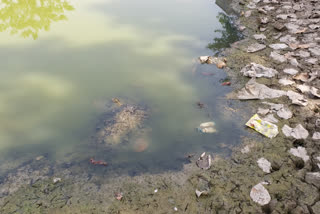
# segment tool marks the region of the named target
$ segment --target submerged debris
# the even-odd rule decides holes
[[[269,193],[266,188],[262,185],[264,183],[259,183],[252,188],[250,192],[250,196],[252,200],[262,206],[267,204],[271,201],[271,197]]]
[[[214,64],[220,69],[224,68],[225,66],[226,68],[226,62],[227,62],[226,58],[222,58],[210,56],[200,56],[199,59],[200,63],[203,64],[207,63],[208,64]]]

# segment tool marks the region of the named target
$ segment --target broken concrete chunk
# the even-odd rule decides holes
[[[262,50],[266,48],[266,45],[264,45],[259,43],[255,43],[251,45],[250,45],[247,50],[247,52],[252,53]]]
[[[255,130],[265,136],[269,138],[271,138],[275,137],[278,133],[278,128],[276,125],[269,122],[265,120],[262,120],[256,113],[254,116],[250,118],[250,120],[245,125]]]
[[[268,205],[271,200],[271,197],[269,193],[265,187],[260,183],[259,183],[252,188],[250,192],[250,196],[252,200],[262,206],[266,205],[267,203]]]
[[[254,63],[249,63],[251,64],[246,65],[240,72],[244,74],[244,76],[255,77],[266,77],[270,78],[276,76],[274,75],[278,74],[278,71],[274,70],[275,69],[265,67],[262,65]]]
[[[287,137],[292,137],[296,139],[305,139],[307,138],[309,134],[307,130],[300,124],[299,124],[294,128],[292,128],[286,125],[284,125],[284,127],[282,129],[283,134]]]
[[[275,43],[277,44],[273,44],[269,45],[269,47],[275,50],[278,50],[287,48],[289,47],[285,44],[281,43]]]
[[[283,63],[287,61],[287,58],[284,56],[274,51],[272,51],[270,55],[271,58],[279,62]]]
[[[271,172],[271,164],[268,160],[264,158],[260,158],[257,162],[259,167],[264,171],[262,172],[269,173]]]
[[[305,181],[308,183],[314,185],[318,188],[320,188],[320,172],[308,172],[307,174],[306,172]]]
[[[295,83],[294,81],[286,79],[282,78],[284,79],[280,79],[279,82],[281,85],[286,85],[284,86],[288,85],[291,85]]]
[[[290,91],[287,92],[287,95],[292,102],[294,104],[302,106],[307,106],[308,102],[307,101],[304,97],[304,96],[298,93],[294,92],[290,90]]]
[[[254,39],[258,40],[262,40],[266,39],[266,36],[263,34],[255,34],[253,35]]]
[[[291,75],[295,75],[300,71],[298,71],[295,69],[291,68],[287,68],[283,70],[283,72]]]
[[[246,100],[249,99],[267,99],[277,98],[283,96],[287,94],[287,92],[279,90],[272,89],[262,84],[257,83],[253,77],[245,86],[244,88],[240,90],[237,94],[237,98],[240,99]]]
[[[316,140],[320,140],[320,132],[315,132],[312,137],[312,139]]]
[[[303,147],[298,146],[300,147],[296,148],[291,148],[289,151],[291,154],[302,159],[305,163],[306,162],[311,158],[307,155],[307,152],[305,148]]]

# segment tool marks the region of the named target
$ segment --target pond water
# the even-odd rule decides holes
[[[42,155],[56,163],[69,163],[88,168],[90,158],[107,161],[109,165],[103,172],[111,171],[126,172],[133,175],[140,172],[173,169],[181,169],[187,154],[205,151],[224,154],[230,152],[229,147],[239,142],[242,130],[235,118],[227,120],[218,104],[228,103],[224,97],[232,88],[220,85],[226,74],[212,65],[199,65],[195,59],[201,55],[212,55],[220,48],[224,47],[237,38],[237,34],[226,22],[230,20],[212,0],[164,0],[160,1],[140,0],[83,0],[66,2],[62,0],[24,0],[8,1],[3,0],[0,4],[0,60],[1,64],[0,95],[0,146],[1,160],[15,160],[22,157],[33,158]],[[148,138],[148,146],[144,152],[135,152],[130,143],[109,149],[95,145],[91,137],[94,133],[99,118],[105,110],[106,104],[116,97],[123,102],[129,101],[146,107],[150,110],[150,116],[146,123],[150,131]],[[213,134],[201,134],[194,129],[200,124],[209,121],[215,121],[218,132]],[[196,104],[199,100],[205,104],[205,108],[199,109]],[[213,73],[210,77],[205,73]]]

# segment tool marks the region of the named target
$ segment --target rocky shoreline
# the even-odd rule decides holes
[[[253,113],[247,120],[256,113],[265,121],[276,126],[278,132],[272,139],[262,136],[254,130],[248,128],[249,132],[256,133],[256,139],[243,138],[243,145],[234,149],[231,159],[225,159],[215,155],[209,170],[199,169],[196,165],[197,157],[190,157],[191,163],[186,165],[182,171],[131,177],[127,176],[111,179],[107,179],[88,174],[74,175],[69,168],[64,170],[47,167],[49,162],[45,157],[18,168],[21,175],[18,181],[9,175],[1,184],[1,197],[0,213],[206,213],[268,213],[315,214],[320,213],[320,150],[318,133],[320,132],[320,104],[318,95],[320,87],[320,3],[316,0],[241,0],[232,2],[235,11],[239,14],[238,27],[247,38],[234,44],[222,54],[227,58],[227,66],[225,70],[231,78],[231,84],[235,90],[228,98],[233,99],[249,100]],[[57,182],[53,182],[54,177],[62,178]],[[31,166],[36,166],[40,170],[33,170]]]

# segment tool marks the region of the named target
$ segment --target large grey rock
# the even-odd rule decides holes
[[[287,58],[284,56],[274,51],[272,51],[270,55],[270,56],[272,59],[282,63],[287,61]]]
[[[281,43],[277,43],[275,44],[270,44],[269,47],[275,50],[278,50],[287,48],[289,47],[285,44]]]
[[[269,78],[274,77],[277,73],[278,75],[278,71],[274,70],[275,69],[265,67],[262,65],[254,63],[249,63],[251,64],[246,65],[240,72],[244,74],[244,76],[255,77],[265,77]]]
[[[308,172],[307,174],[306,172],[305,180],[307,183],[312,184],[319,188],[320,188],[320,172]]]
[[[277,98],[283,96],[287,94],[285,91],[272,89],[262,84],[257,83],[253,77],[245,86],[244,88],[240,90],[237,94],[237,98],[240,99],[246,100],[249,99],[267,99]]]

